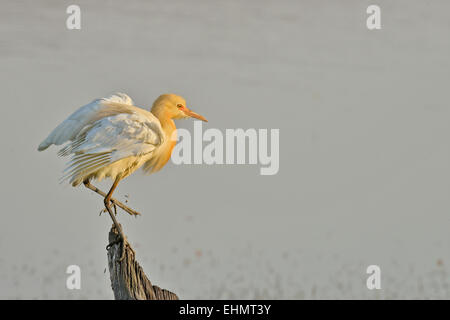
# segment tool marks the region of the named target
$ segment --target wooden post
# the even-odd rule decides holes
[[[116,300],[178,300],[178,296],[176,294],[152,284],[145,274],[142,268],[136,260],[133,252],[129,247],[125,246],[125,256],[124,260],[119,262],[118,260],[121,256],[122,250],[122,244],[118,243],[111,246],[108,250],[107,255],[112,289]],[[109,243],[110,243],[118,239],[118,233],[114,225],[109,232]]]

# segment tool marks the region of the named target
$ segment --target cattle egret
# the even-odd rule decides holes
[[[111,203],[116,210],[116,205],[132,215],[140,214],[112,197],[114,191],[120,181],[141,167],[145,172],[152,173],[161,169],[169,161],[173,149],[176,143],[176,127],[173,119],[194,118],[204,121],[208,121],[204,117],[190,110],[186,105],[185,99],[175,94],[163,94],[156,99],[150,111],[134,106],[132,100],[127,94],[118,93],[106,98],[98,99],[80,108],[55,128],[43,142],[39,145],[38,150],[43,151],[53,144],[58,145],[68,143],[58,152],[59,156],[72,156],[61,180],[69,180],[73,186],[83,185],[104,197],[104,205],[120,235],[120,241],[125,246],[127,242],[125,236],[112,211]],[[91,185],[91,180],[101,180],[105,178],[110,178],[114,181],[108,194]],[[124,258],[124,249],[120,261]]]

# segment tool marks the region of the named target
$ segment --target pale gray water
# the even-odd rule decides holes
[[[111,224],[107,216],[97,216],[102,206],[101,198],[85,190],[57,184],[66,160],[57,158],[55,147],[41,154],[35,150],[43,138],[72,111],[93,99],[118,91],[127,92],[139,106],[148,107],[161,92],[174,92],[185,96],[192,108],[210,119],[204,128],[280,128],[280,172],[274,176],[259,176],[259,166],[170,165],[151,177],[136,173],[121,184],[115,196],[123,200],[129,193],[131,206],[144,214],[136,220],[123,214],[119,216],[144,268],[154,284],[174,291],[184,298],[449,298],[450,235],[449,231],[450,160],[449,135],[450,26],[448,1],[376,1],[382,10],[382,31],[367,31],[365,10],[372,1],[152,1],[122,1],[77,1],[82,10],[82,31],[70,31],[65,28],[66,8],[73,1],[2,1],[0,13],[0,86],[2,90],[2,182],[0,191],[3,206],[0,239],[0,298],[112,298],[106,265],[107,232]],[[372,263],[382,268],[382,291],[368,291],[365,285],[365,268]],[[82,290],[69,292],[65,287],[67,265],[78,264],[82,271]],[[182,121],[178,125],[192,130],[192,121]],[[109,187],[108,182],[99,184],[103,190]]]

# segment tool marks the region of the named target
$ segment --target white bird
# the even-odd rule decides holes
[[[176,142],[176,127],[173,119],[181,119],[191,117],[206,121],[204,117],[188,109],[184,98],[174,94],[163,94],[156,99],[150,111],[134,106],[132,100],[127,94],[117,93],[107,98],[98,99],[80,108],[55,128],[43,142],[39,145],[38,150],[43,151],[53,144],[58,146],[67,143],[57,154],[63,156],[72,156],[64,172],[62,180],[68,179],[73,186],[77,186],[82,183],[88,188],[98,193],[104,197],[104,205],[119,232],[123,245],[127,243],[121,228],[112,212],[111,203],[120,207],[132,215],[140,214],[112,197],[114,191],[120,181],[141,167],[148,173],[159,171],[168,161]],[[108,193],[103,192],[91,184],[91,180],[101,180],[110,177],[114,182]]]

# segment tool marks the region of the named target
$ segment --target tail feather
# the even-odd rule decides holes
[[[39,145],[37,150],[40,151],[46,150],[50,145],[45,139],[40,145]]]

